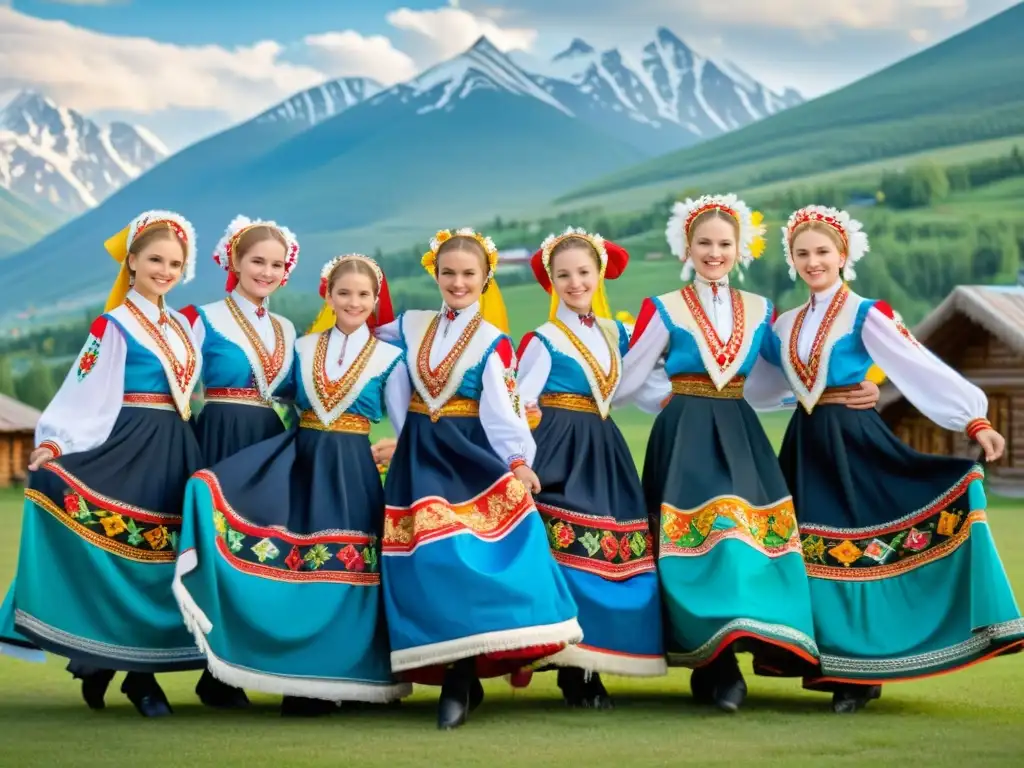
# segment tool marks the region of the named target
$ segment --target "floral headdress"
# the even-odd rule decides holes
[[[851,217],[846,211],[823,206],[811,205],[800,209],[793,213],[782,230],[783,236],[783,247],[791,279],[796,281],[797,275],[791,250],[795,230],[803,224],[811,222],[820,222],[832,228],[840,237],[843,242],[846,258],[842,276],[846,282],[856,279],[855,263],[864,257],[870,248],[867,234],[863,231],[862,224]]]
[[[560,235],[551,234],[543,241],[539,250],[535,252],[531,260],[531,265],[536,279],[545,290],[551,294],[550,319],[556,318],[559,301],[557,294],[553,289],[551,278],[551,258],[553,252],[559,244],[570,238],[578,238],[590,244],[598,255],[600,266],[598,284],[592,303],[594,312],[597,316],[610,319],[611,315],[604,284],[605,279],[616,279],[624,272],[629,260],[628,252],[620,246],[606,240],[599,234],[586,232],[586,229],[569,227]]]
[[[319,290],[320,296],[325,300],[325,304],[309,329],[307,333],[319,333],[329,329],[336,324],[336,316],[328,298],[328,282],[331,274],[342,262],[361,260],[372,268],[376,276],[378,288],[375,310],[367,320],[367,324],[371,329],[392,322],[395,318],[388,285],[383,271],[375,260],[362,254],[352,253],[336,257],[327,262],[322,269]]]
[[[127,262],[127,257],[133,243],[146,231],[160,224],[166,224],[182,244],[185,252],[185,261],[183,271],[183,283],[191,282],[195,274],[196,240],[195,231],[191,223],[183,216],[174,212],[159,210],[151,210],[143,213],[132,220],[129,225],[105,242],[105,247],[108,252],[121,266],[117,280],[109,295],[105,310],[106,312],[123,303],[130,287],[130,277]]]
[[[685,262],[681,275],[682,280],[689,280],[693,274],[693,263],[686,257],[690,229],[699,215],[711,210],[719,210],[733,218],[739,224],[738,257],[739,279],[743,279],[745,269],[763,254],[765,246],[763,219],[761,212],[753,211],[734,194],[703,196],[695,200],[689,198],[684,202],[677,202],[674,206],[666,227],[666,238],[672,253],[679,259]]]
[[[237,283],[237,276],[233,269],[232,260],[241,237],[248,231],[257,227],[266,227],[277,231],[285,241],[286,250],[284,276],[281,282],[282,286],[286,284],[292,271],[297,264],[300,250],[296,236],[287,228],[272,221],[250,219],[240,214],[227,227],[213,254],[214,261],[229,274],[225,290],[232,291]]]
[[[463,237],[474,240],[483,248],[487,258],[489,271],[487,277],[489,281],[493,277],[499,260],[498,250],[491,238],[484,236],[470,228],[461,228],[456,230],[439,230],[430,241],[429,249],[422,257],[421,264],[430,275],[436,277],[436,267],[438,252],[443,244],[455,237]]]
[[[321,274],[319,290],[320,296],[326,300],[327,296],[328,282],[330,275],[336,267],[344,261],[358,260],[365,262],[373,269],[377,279],[378,289],[383,285],[385,280],[383,271],[375,260],[362,254],[355,253],[339,255],[327,262],[321,270]]]

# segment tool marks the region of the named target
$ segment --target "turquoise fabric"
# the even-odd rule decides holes
[[[201,374],[203,383],[206,388],[249,388],[254,387],[252,366],[244,350],[221,334],[208,320],[202,308],[196,310],[203,321],[206,331],[202,347],[203,365]],[[272,394],[277,398],[290,399],[295,394],[295,379],[292,373],[296,368],[294,356],[291,369]]]

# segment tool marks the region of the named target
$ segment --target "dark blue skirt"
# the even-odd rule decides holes
[[[206,466],[212,466],[246,448],[281,434],[286,430],[275,409],[266,406],[219,402],[207,402],[195,421],[195,431]]]
[[[576,607],[562,573],[550,554],[544,524],[527,490],[491,448],[481,421],[475,416],[442,416],[436,423],[424,414],[410,411],[384,483],[387,506],[383,543],[383,580],[392,653],[392,668],[414,682],[441,683],[445,665],[461,659],[475,659],[477,672],[481,677],[505,674],[542,659],[581,639]]]
[[[619,429],[611,419],[602,419],[600,414],[544,405],[540,424],[534,433],[538,451],[534,463],[543,489],[535,500],[547,531],[550,548],[563,573],[577,605],[585,640],[553,657],[552,663],[614,674],[652,676],[666,674],[659,590],[642,488],[632,455]]]
[[[183,612],[215,676],[229,684],[272,693],[335,700],[386,701],[406,695],[410,688],[392,680],[380,582],[379,542],[384,510],[383,490],[366,434],[299,428],[254,445],[198,474],[190,481],[176,591]]]
[[[753,653],[757,673],[798,675],[812,667],[817,658],[808,584],[800,552],[800,543],[792,502],[773,449],[755,412],[744,399],[676,394],[657,417],[649,441],[642,477],[648,512],[658,533],[658,568],[665,608],[667,643],[670,663],[693,667],[705,666],[730,645]]]
[[[910,679],[947,671],[1020,648],[1024,626],[986,520],[982,469],[970,460],[917,453],[894,436],[875,411],[852,410],[838,405],[820,405],[810,414],[798,409],[788,428],[779,458],[793,495],[801,530],[803,553],[810,579],[816,631],[821,653],[821,672],[807,681],[808,686],[827,688],[838,682],[879,682]]]
[[[186,480],[203,462],[191,427],[174,411],[124,405],[106,442],[91,451],[63,456],[31,474],[26,491],[20,553],[13,602],[16,630],[45,650],[89,666],[126,671],[158,672],[202,668],[203,659],[184,626],[171,590],[181,526],[181,508]]]

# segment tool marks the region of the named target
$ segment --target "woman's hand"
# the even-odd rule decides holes
[[[371,450],[375,464],[386,467],[389,464],[397,445],[397,440],[393,438],[384,438],[371,446]]]
[[[39,447],[32,451],[29,458],[28,471],[36,471],[46,463],[54,459],[55,455],[54,451],[47,447]]]
[[[862,410],[873,409],[876,405],[880,397],[880,391],[878,386],[873,382],[865,380],[861,382],[858,390],[851,391],[847,397],[845,405],[852,409]]]
[[[520,465],[513,470],[513,475],[523,483],[531,493],[535,494],[541,492],[541,485],[539,479],[532,469],[525,465]]]
[[[999,433],[992,428],[981,430],[975,437],[976,442],[982,447],[985,453],[985,461],[992,462],[999,460],[1003,455],[1005,448],[1005,438]]]

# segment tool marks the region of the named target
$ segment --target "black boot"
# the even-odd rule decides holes
[[[865,685],[843,684],[834,691],[832,704],[834,712],[842,714],[852,714],[864,708],[872,700],[880,698],[881,692],[881,685]]]
[[[128,672],[120,689],[129,699],[141,715],[148,718],[162,717],[171,715],[172,711],[166,696],[156,680],[154,675],[149,673]]]
[[[721,710],[728,713],[736,713],[742,705],[747,695],[747,686],[738,665],[735,653],[731,647],[722,651],[716,659],[709,665],[712,669],[715,681],[713,696],[714,703]]]
[[[589,675],[585,675],[584,689],[587,702],[589,707],[596,709],[607,710],[613,708],[613,703],[609,695],[604,686],[598,673],[594,672]]]
[[[215,678],[207,668],[202,674],[196,686],[195,691],[202,703],[208,707],[220,709],[243,709],[248,707],[250,703],[243,689],[233,687]]]
[[[573,708],[585,708],[589,706],[583,670],[575,667],[563,667],[558,669],[557,678],[557,685],[561,689],[566,706]]]
[[[66,669],[72,674],[74,678],[82,681],[81,689],[83,698],[90,709],[97,710],[105,709],[105,694],[115,674],[115,670],[100,669],[88,666],[75,661],[70,661]]]
[[[702,705],[712,704],[714,701],[715,677],[713,668],[707,666],[695,668],[691,673],[690,684],[692,696],[695,702]]]
[[[475,673],[475,659],[464,659],[447,668],[438,704],[438,728],[442,730],[449,730],[460,727],[466,722],[470,709],[471,692],[474,688],[473,681],[479,682]]]
[[[469,711],[472,712],[476,710],[482,702],[484,698],[484,690],[480,680],[474,675],[470,684],[469,699]],[[396,704],[401,702],[396,700]]]
[[[281,703],[281,715],[287,717],[317,717],[329,715],[337,711],[338,707],[333,701],[292,696],[284,696]]]

